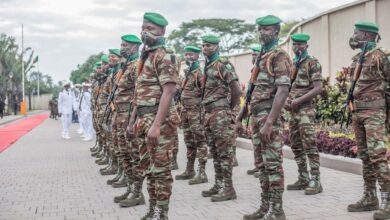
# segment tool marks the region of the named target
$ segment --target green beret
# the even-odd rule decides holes
[[[266,16],[257,18],[256,20],[256,24],[262,26],[267,26],[280,24],[282,21],[281,19],[273,15],[268,15]]]
[[[144,20],[148,21],[152,23],[161,27],[164,27],[168,25],[168,21],[160,14],[151,12],[146,12],[144,15]]]
[[[302,34],[293,34],[291,37],[292,40],[296,42],[307,42],[310,38],[311,37],[307,34],[306,34],[300,33]]]
[[[366,31],[376,33],[378,33],[379,29],[379,28],[375,23],[368,21],[357,21],[355,24],[355,29],[358,30]]]
[[[123,35],[121,38],[122,40],[130,43],[141,44],[142,44],[142,41],[135,35],[130,34],[128,35]]]
[[[99,61],[95,63],[95,67],[100,67],[102,64],[103,63]]]
[[[253,46],[255,47],[251,47],[252,52],[260,52],[261,51],[261,47],[259,46]]]
[[[109,59],[107,55],[102,55],[101,58],[101,62],[104,63],[108,63],[109,61]]]
[[[113,54],[117,56],[121,57],[121,54],[119,49],[109,49],[109,54]]]
[[[220,40],[217,36],[213,35],[206,35],[202,37],[202,41],[208,43],[214,44],[218,44],[220,41]]]
[[[201,51],[201,49],[195,46],[186,46],[184,49],[185,52],[189,52],[200,53]]]

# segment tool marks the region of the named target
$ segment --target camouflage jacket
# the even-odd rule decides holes
[[[181,101],[183,105],[183,106],[187,107],[188,106],[196,106],[200,104],[201,104],[202,93],[201,80],[203,76],[202,71],[198,68],[190,72],[187,68],[185,71],[185,78],[182,84],[182,90]]]
[[[257,78],[254,82],[255,87],[252,95],[251,102],[251,107],[252,107],[262,102],[273,99],[277,91],[277,87],[283,85],[290,86],[290,80],[289,76],[292,69],[292,62],[288,54],[281,48],[276,45],[271,48],[262,56],[259,64],[260,68],[260,71]]]
[[[168,83],[172,83],[176,84],[177,80],[177,70],[175,62],[175,55],[171,53],[164,47],[159,47],[153,51],[149,52],[148,56],[145,62],[141,72],[139,76],[137,76],[136,89],[136,103],[137,107],[150,106],[154,106],[159,104],[162,94],[162,86]],[[174,105],[173,101],[172,103],[173,107]]]
[[[116,83],[117,84],[117,88],[114,95],[114,99],[113,102],[115,106],[117,111],[120,112],[130,111],[130,106],[133,101],[134,97],[135,86],[136,80],[136,66],[138,61],[137,60],[133,60],[133,61],[127,63],[127,66],[125,71],[123,75],[122,73],[122,69],[116,76],[115,84]]]
[[[211,63],[206,67],[206,71],[205,75],[207,75],[207,79],[205,83],[205,90],[203,100],[203,104],[206,105],[217,101],[221,101],[221,103],[225,103],[228,106],[230,106],[230,99],[231,95],[230,84],[232,81],[237,80],[238,82],[238,77],[232,64],[228,61],[223,58],[219,58]]]
[[[314,81],[318,81],[322,80],[321,70],[321,66],[319,62],[315,57],[311,56],[308,55],[302,62],[299,67],[296,78],[292,86],[289,96],[289,100],[292,100],[300,97],[304,95],[314,88],[313,83]]]
[[[354,100],[359,101],[370,101],[378,99],[385,99],[385,90],[388,88],[390,80],[390,62],[388,57],[381,48],[374,48],[366,53],[361,73],[356,85],[353,95],[354,95]],[[353,77],[353,73],[357,64],[360,53],[359,53],[352,58],[353,62],[349,69],[351,78]]]

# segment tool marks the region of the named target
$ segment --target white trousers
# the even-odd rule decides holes
[[[80,113],[81,119],[80,123],[81,123],[84,134],[87,138],[93,138],[94,132],[92,121],[92,113],[88,112],[82,112]]]
[[[71,123],[72,118],[72,114],[63,114],[61,115],[62,127],[62,134],[65,135],[69,135],[69,130]]]

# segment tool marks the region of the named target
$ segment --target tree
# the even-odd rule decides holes
[[[294,20],[290,21],[288,21],[282,24],[281,27],[280,33],[280,37],[286,37],[289,32],[295,25],[299,23],[298,21]]]
[[[98,53],[100,54],[91,55],[83,64],[78,64],[76,69],[71,72],[70,80],[75,84],[84,82],[85,80],[89,78],[89,77],[92,72],[96,62],[100,61],[101,57],[103,54],[103,52]]]
[[[252,44],[256,43],[256,37],[255,24],[249,24],[242,20],[236,19],[224,19],[216,18],[214,19],[197,19],[190,22],[183,22],[178,29],[173,31],[168,37],[168,45],[172,47],[178,55],[182,55],[184,52],[184,46],[189,45],[199,45],[202,43],[201,39],[202,35],[213,34],[221,38],[220,49],[221,55],[228,55],[234,53],[241,52]]]

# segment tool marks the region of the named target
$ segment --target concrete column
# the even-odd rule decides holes
[[[332,77],[333,72],[331,68],[330,50],[330,46],[329,27],[329,15],[327,14],[321,17],[322,26],[321,43],[321,50],[324,55],[323,57],[322,64],[322,72],[324,77],[325,77],[329,76],[331,80],[332,83],[333,75]]]
[[[376,10],[376,0],[370,0],[372,1],[367,1],[365,4],[365,16],[366,20],[372,21],[376,23],[377,23]]]

